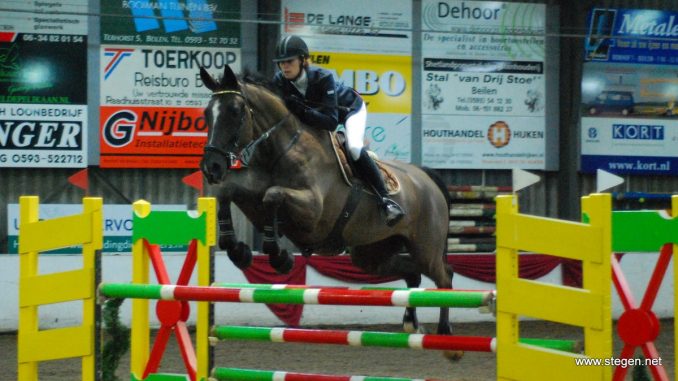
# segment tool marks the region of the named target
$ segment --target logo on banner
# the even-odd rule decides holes
[[[289,12],[288,8],[285,8],[284,10],[285,32],[291,32],[296,31],[302,27],[305,21],[305,16],[303,12]],[[290,25],[292,24],[300,24],[298,25]]]
[[[283,17],[285,22],[285,32],[292,32],[297,31],[305,26],[315,26],[321,28],[317,31],[323,34],[340,34],[357,35],[374,34],[379,32],[373,29],[373,21],[371,16],[358,14],[359,15],[351,15],[343,14],[337,15],[321,13],[312,13],[290,12],[288,8],[285,8]]]
[[[106,80],[113,72],[124,58],[131,56],[135,49],[131,48],[104,48],[104,56],[111,57],[109,61],[104,69],[104,80]]]
[[[104,124],[102,134],[104,139],[109,146],[114,147],[123,147],[130,143],[133,139],[135,126],[138,119],[137,114],[129,110],[120,110],[109,117]]]
[[[171,33],[189,30],[195,33],[203,33],[215,31],[217,27],[213,17],[214,5],[208,4],[206,0],[193,0],[181,2],[177,0],[165,0],[157,3],[150,0],[139,0],[134,2],[128,1],[123,1],[123,6],[130,7],[135,26],[137,32],[145,32],[158,29],[160,28],[159,18],[162,22],[165,33]],[[159,14],[155,13],[159,10]]]
[[[650,125],[628,124],[613,124],[612,129],[612,138],[616,140],[664,140],[664,125]]]
[[[497,121],[489,127],[488,132],[488,140],[493,146],[497,148],[501,148],[509,144],[511,132],[509,127],[507,123],[503,121]]]
[[[127,145],[134,140],[136,130],[136,136],[146,138],[161,138],[169,136],[183,138],[207,138],[207,124],[203,115],[197,109],[192,111],[173,109],[155,109],[141,110],[140,113],[124,109],[115,112],[107,119],[102,128],[102,135],[108,146],[120,148]]]
[[[17,36],[18,36],[18,33],[12,32],[0,32],[0,42],[13,42],[15,41]]]
[[[444,98],[442,95],[442,90],[438,84],[431,83],[426,91],[427,98],[426,101],[426,105],[427,109],[432,110],[437,110],[443,102]]]

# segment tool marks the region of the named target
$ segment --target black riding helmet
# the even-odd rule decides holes
[[[305,58],[309,56],[309,51],[307,46],[305,42],[299,37],[294,35],[290,35],[283,38],[276,46],[274,62],[279,62],[288,60],[297,57],[301,57]]]

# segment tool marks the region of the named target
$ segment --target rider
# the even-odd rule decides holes
[[[349,155],[358,170],[379,195],[379,204],[385,214],[387,226],[392,226],[401,220],[405,213],[397,203],[388,197],[388,193],[380,171],[363,146],[367,115],[367,111],[365,103],[357,92],[351,88],[335,81],[331,71],[309,65],[309,51],[307,45],[300,37],[292,35],[283,38],[276,47],[274,61],[280,70],[275,74],[273,82],[280,92],[289,110],[304,123],[312,127],[333,131],[342,123],[345,127]]]

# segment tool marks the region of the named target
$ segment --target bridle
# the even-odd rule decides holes
[[[251,160],[256,151],[258,145],[268,139],[271,134],[288,120],[291,115],[288,111],[287,115],[256,139],[249,143],[238,153],[222,149],[212,144],[206,144],[204,148],[204,153],[213,152],[224,156],[227,160],[228,168],[244,168],[248,167]],[[253,118],[254,112],[247,97],[244,92],[235,90],[221,90],[212,92],[212,97],[219,95],[230,94],[242,97],[245,103],[251,118]],[[283,152],[273,163],[273,165],[284,156],[298,140],[301,130],[298,129],[288,145]],[[237,149],[240,136],[244,123],[241,123],[235,135],[235,143],[234,148]]]

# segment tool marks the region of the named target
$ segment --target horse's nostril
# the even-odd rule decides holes
[[[220,165],[216,162],[213,162],[210,168],[210,172],[215,180],[217,180],[221,179],[222,175],[222,169]]]

